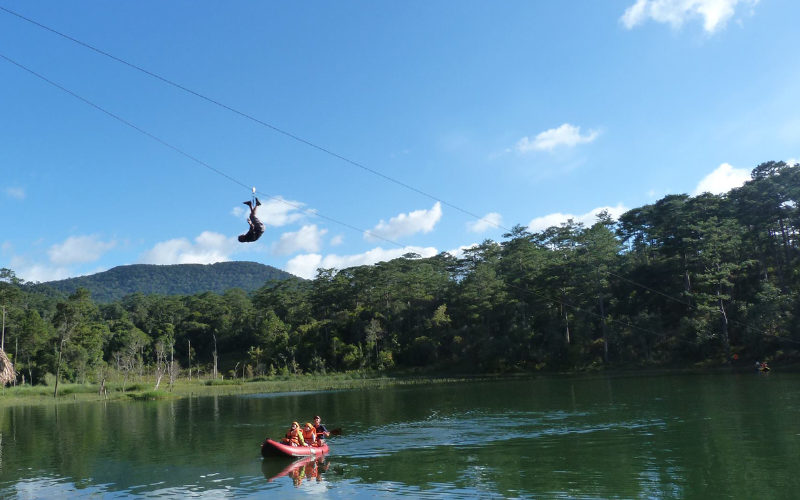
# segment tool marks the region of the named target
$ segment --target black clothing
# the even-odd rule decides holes
[[[247,233],[238,237],[238,240],[243,243],[248,242],[254,242],[260,238],[265,231],[265,226],[255,215],[251,214],[249,218],[250,218],[251,226]]]

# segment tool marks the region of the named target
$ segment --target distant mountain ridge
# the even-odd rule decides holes
[[[91,291],[93,299],[98,302],[113,302],[133,293],[172,295],[190,295],[207,291],[221,293],[232,288],[241,288],[249,292],[260,288],[267,282],[274,280],[298,279],[294,275],[270,266],[253,262],[223,262],[212,264],[186,264],[164,265],[138,264],[114,267],[110,270],[91,275],[43,283],[43,284],[69,294],[82,287]]]

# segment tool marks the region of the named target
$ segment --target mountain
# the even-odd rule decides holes
[[[188,295],[209,291],[221,293],[231,288],[241,288],[249,292],[259,288],[269,281],[276,280],[299,279],[293,275],[268,265],[252,262],[224,262],[207,265],[197,264],[159,265],[139,264],[114,267],[110,270],[91,275],[48,282],[42,284],[66,293],[73,293],[78,287],[83,287],[91,291],[93,299],[99,302],[112,302],[132,293],[172,295]]]

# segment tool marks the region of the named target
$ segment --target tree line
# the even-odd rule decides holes
[[[0,301],[6,312],[3,346],[27,382],[94,381],[113,373],[123,380],[183,376],[217,378],[425,367],[463,371],[502,372],[538,369],[562,370],[611,364],[617,366],[696,364],[717,365],[750,363],[765,359],[795,359],[798,353],[798,249],[800,166],[768,161],[753,169],[750,182],[723,195],[669,195],[654,203],[627,211],[616,222],[604,211],[590,227],[573,220],[535,233],[518,224],[499,243],[488,239],[458,257],[445,253],[426,259],[412,253],[391,261],[345,269],[320,269],[313,280],[270,281],[251,294],[239,289],[179,296],[132,294],[109,304],[95,303],[86,289],[79,289],[68,297],[25,285],[7,268],[0,273]]]

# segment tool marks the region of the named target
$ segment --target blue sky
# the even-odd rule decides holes
[[[800,2],[785,0],[626,0],[555,2],[504,1],[304,2],[31,2],[0,0],[0,6],[104,51],[501,226],[528,225],[535,231],[573,217],[590,223],[601,206],[616,214],[672,193],[722,192],[745,181],[751,169],[763,161],[800,159],[800,69],[796,33]],[[260,212],[268,230],[256,244],[239,244],[235,237],[247,229],[242,203],[250,191],[0,58],[0,264],[26,280],[45,281],[96,272],[131,263],[207,263],[230,260],[258,261],[310,278],[318,267],[347,267],[395,257],[412,250],[427,256],[502,236],[503,230],[184,92],[0,10],[0,53],[245,185],[311,212],[267,199]],[[370,237],[329,219],[372,232],[401,246]]]

